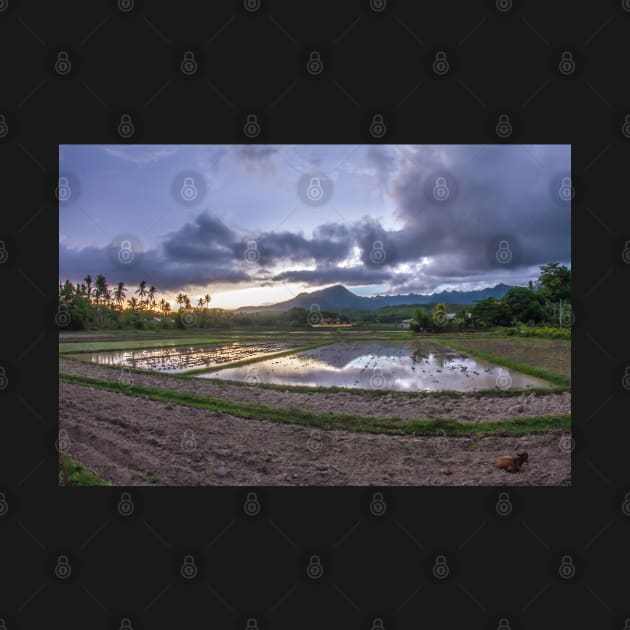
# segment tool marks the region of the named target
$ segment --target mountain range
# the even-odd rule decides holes
[[[446,304],[472,304],[474,301],[490,297],[501,298],[512,286],[501,283],[493,287],[470,291],[447,291],[430,294],[413,294],[381,295],[370,297],[356,295],[340,284],[312,292],[303,292],[289,300],[274,304],[258,306],[249,306],[238,308],[240,312],[286,311],[292,308],[302,308],[309,309],[312,305],[317,304],[321,310],[338,311],[349,309],[362,310],[371,310],[386,306],[429,304],[440,302]]]

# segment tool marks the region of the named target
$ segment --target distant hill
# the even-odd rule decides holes
[[[501,298],[512,286],[504,284],[499,284],[493,287],[472,291],[448,291],[424,295],[415,293],[368,297],[358,296],[339,284],[327,288],[309,293],[305,292],[299,294],[290,300],[270,305],[241,307],[237,311],[246,312],[277,311],[285,311],[294,308],[302,308],[309,309],[313,304],[317,304],[321,310],[338,311],[349,309],[362,310],[371,310],[387,306],[426,304],[441,302],[445,304],[471,304],[477,300],[490,297]]]

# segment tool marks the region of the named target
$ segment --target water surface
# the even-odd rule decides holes
[[[394,342],[354,342],[338,343],[281,357],[271,358],[246,366],[228,368],[197,375],[201,378],[213,378],[270,384],[382,389],[406,391],[428,391],[445,390],[468,391],[490,388],[506,389],[511,388],[550,387],[548,382],[473,357],[429,341],[415,342]]]

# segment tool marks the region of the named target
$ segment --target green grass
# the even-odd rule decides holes
[[[450,339],[441,341],[437,338],[432,338],[431,340],[453,349],[461,351],[472,355],[483,360],[539,378],[547,381],[557,386],[556,391],[560,390],[564,391],[570,388],[571,381],[569,377],[538,367],[526,364],[513,362],[501,356],[469,348],[465,345],[455,343]]]
[[[132,384],[124,389],[116,382],[60,373],[61,382],[88,386],[131,396],[139,396],[161,402],[168,402],[190,407],[224,413],[246,418],[262,419],[327,429],[335,428],[349,430],[403,435],[407,434],[428,435],[463,436],[477,434],[517,435],[544,432],[553,429],[570,429],[571,415],[535,416],[475,423],[446,419],[422,419],[404,420],[399,417],[367,417],[351,414],[318,414],[299,409],[275,408],[254,403],[234,403],[230,401],[195,394]]]
[[[59,342],[59,354],[72,353],[84,353],[104,351],[115,351],[150,348],[166,346],[185,346],[193,344],[203,344],[230,343],[234,340],[214,337],[202,337],[176,338],[168,337],[168,338],[136,340],[87,341],[85,342]]]
[[[66,467],[68,479],[68,486],[108,486],[110,483],[84,468],[81,463],[73,459],[64,456],[64,462]],[[63,478],[60,465],[60,484],[63,484]]]

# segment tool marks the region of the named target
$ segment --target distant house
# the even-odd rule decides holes
[[[338,318],[332,317],[323,317],[321,320],[321,324],[328,325],[340,324],[341,322],[342,321]]]
[[[407,318],[409,319],[404,319],[400,321],[400,328],[410,328],[410,324],[412,320],[412,318]]]
[[[455,318],[456,314],[454,313],[447,313],[446,316],[447,320],[451,320]]]

